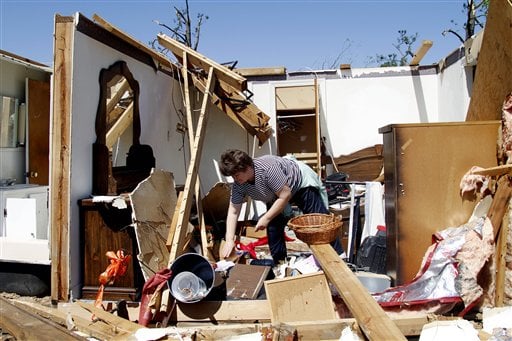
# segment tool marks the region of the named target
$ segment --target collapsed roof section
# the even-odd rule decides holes
[[[163,34],[158,34],[158,42],[173,53],[178,61],[182,62],[184,52],[188,55],[188,71],[192,76],[193,84],[199,91],[204,92],[204,81],[210,67],[212,67],[217,79],[211,99],[216,106],[250,134],[257,137],[260,145],[264,144],[271,135],[272,131],[269,123],[270,117],[263,112],[250,101],[250,97],[246,95],[247,89],[246,79],[228,68],[211,60],[192,49]],[[142,50],[151,56],[155,64],[163,66],[179,72],[179,67],[162,54],[144,45],[95,14],[93,18],[95,23],[132,46]]]

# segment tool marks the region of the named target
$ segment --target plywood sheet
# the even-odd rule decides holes
[[[478,61],[475,78],[468,111],[466,121],[479,120],[495,120],[501,118],[501,107],[506,95],[512,90],[512,78],[505,75],[510,75],[512,68],[512,58],[510,46],[512,45],[512,34],[510,28],[512,25],[512,7],[508,1],[490,1],[489,8],[485,28],[481,49],[478,57]]]
[[[314,272],[316,273],[266,281],[264,282],[266,293],[270,306],[272,323],[282,322],[303,321],[326,320],[335,319],[336,316],[331,294],[326,277],[323,272]]]

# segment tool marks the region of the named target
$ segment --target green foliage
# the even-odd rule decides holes
[[[399,36],[396,43],[392,45],[398,53],[378,54],[374,57],[370,57],[370,63],[378,65],[382,67],[397,66],[403,66],[408,65],[409,59],[413,57],[414,53],[412,47],[416,41],[419,33],[408,35],[406,30],[398,30]]]

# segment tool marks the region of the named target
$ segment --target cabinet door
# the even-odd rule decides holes
[[[396,281],[397,286],[411,281],[420,269],[421,262],[427,249],[432,243],[433,234],[448,227],[459,226],[467,222],[477,201],[462,200],[459,186],[462,176],[473,166],[489,167],[496,166],[496,145],[499,122],[495,121],[482,122],[396,125],[390,131],[392,138],[384,137],[385,149],[386,207],[386,223],[388,230],[388,272]]]

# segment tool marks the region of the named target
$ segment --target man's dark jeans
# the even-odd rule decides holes
[[[280,261],[285,260],[287,253],[284,235],[285,227],[290,217],[286,217],[281,213],[274,218],[269,224],[267,228],[267,233],[269,248],[275,265],[277,265]],[[329,210],[325,206],[321,196],[317,188],[313,187],[307,187],[299,190],[292,198],[291,203],[294,203],[301,210],[303,214],[314,213],[319,213],[330,214]],[[338,236],[331,244],[337,253],[340,254],[344,251]],[[271,205],[271,202],[267,207],[268,209]]]

